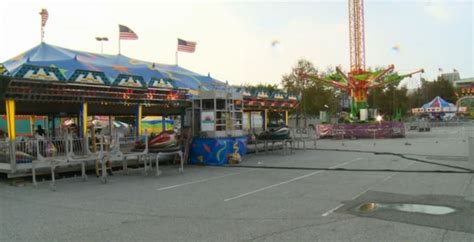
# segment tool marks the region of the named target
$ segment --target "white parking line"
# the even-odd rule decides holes
[[[321,215],[322,216],[324,217],[329,215],[330,214],[344,205],[345,204],[341,204],[329,210]]]
[[[361,192],[351,198],[351,200],[354,200],[362,195],[374,187],[378,185],[382,184],[390,179],[394,176],[400,173],[398,172],[396,172],[386,177],[382,180],[380,182],[376,182],[376,184],[368,187],[368,188]],[[329,210],[321,215],[321,216],[325,217],[329,215],[339,208],[343,206],[345,204],[341,204]],[[415,161],[411,161],[406,167],[403,168],[406,168],[415,163]]]
[[[157,191],[160,191],[167,190],[184,186],[200,183],[205,182],[212,180],[218,179],[231,176],[245,173],[253,171],[256,171],[254,170],[248,170],[246,171],[239,172],[233,173],[231,173],[223,175],[213,177],[199,180],[194,181],[180,184],[175,185],[166,187],[158,188]]]
[[[289,183],[295,181],[299,180],[321,173],[325,172],[325,170],[319,170],[321,171],[316,171],[311,173],[288,180],[278,183],[268,186],[249,192],[241,194],[240,195],[225,199],[224,202],[227,202],[236,199],[240,198],[266,190],[272,188]],[[343,166],[352,162],[362,159],[363,158],[357,158],[352,160],[351,160],[337,165],[329,168],[331,169]]]

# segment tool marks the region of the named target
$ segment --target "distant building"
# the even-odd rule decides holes
[[[440,78],[450,81],[452,84],[453,82],[454,87],[459,88],[469,88],[474,86],[474,77],[464,78],[461,79],[460,75],[458,71],[454,70],[453,72],[449,73],[442,73],[440,76]]]
[[[456,72],[449,73],[445,73],[441,74],[441,77],[442,79],[450,81],[452,83],[456,82],[455,81],[460,79],[460,77],[459,72],[455,71]]]
[[[474,77],[469,77],[471,78],[466,78],[455,80],[453,83],[455,87],[459,87],[464,88],[473,87],[474,85]]]

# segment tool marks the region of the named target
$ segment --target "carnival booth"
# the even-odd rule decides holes
[[[254,87],[247,87],[245,88],[224,86],[219,89],[215,89],[212,91],[200,91],[194,99],[193,109],[195,110],[193,119],[196,125],[194,127],[194,133],[197,137],[193,139],[191,150],[191,162],[195,164],[222,165],[234,162],[239,162],[241,157],[245,155],[248,149],[248,144],[254,138],[260,134],[268,133],[266,131],[272,123],[280,125],[287,126],[288,122],[288,111],[296,107],[298,103],[296,96],[290,95],[280,90],[270,92]]]
[[[223,85],[223,83],[213,78],[195,73],[176,65],[166,65],[138,60],[121,55],[108,55],[91,53],[63,48],[45,43],[41,44],[5,62],[0,65],[0,91],[2,99],[5,103],[0,109],[5,115],[5,124],[1,127],[7,134],[8,140],[0,145],[5,154],[0,162],[0,172],[12,174],[19,170],[29,169],[31,164],[18,164],[15,153],[24,147],[35,147],[33,139],[30,146],[21,142],[30,142],[17,138],[18,134],[32,135],[33,127],[23,132],[22,119],[30,119],[30,123],[38,124],[39,118],[31,121],[33,117],[41,117],[45,125],[46,137],[60,137],[57,131],[63,120],[74,120],[78,137],[85,140],[90,134],[89,128],[94,120],[90,116],[109,117],[112,122],[115,116],[134,121],[127,124],[134,133],[134,137],[143,137],[144,127],[154,124],[156,120],[147,120],[145,116],[179,116],[184,119],[185,109],[192,106],[189,92],[203,86]],[[30,152],[33,157],[35,152],[30,149],[21,152]],[[167,130],[167,122],[161,122]]]
[[[210,91],[200,90],[193,100],[193,115],[192,120],[196,122],[195,128],[192,132],[196,135],[191,145],[191,164],[223,165],[232,162],[239,162],[242,156],[246,154],[247,144],[247,136],[244,136],[243,129],[243,101],[242,94],[235,91],[234,89],[225,87],[221,90],[216,90]]]

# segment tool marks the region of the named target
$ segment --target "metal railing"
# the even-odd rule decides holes
[[[298,149],[300,148],[300,143],[304,144],[303,145],[303,149],[306,150],[306,142],[308,141],[312,141],[315,149],[316,147],[316,140],[319,138],[315,129],[309,128],[291,128],[290,131],[290,136],[294,141],[295,142]]]
[[[19,170],[27,172],[31,169],[32,173],[33,182],[36,186],[36,171],[39,169],[49,169],[51,176],[51,189],[55,191],[55,172],[56,168],[60,167],[80,165],[83,180],[87,180],[85,169],[86,165],[93,163],[101,165],[101,169],[97,168],[102,171],[101,178],[102,182],[107,183],[107,169],[106,164],[110,164],[114,161],[123,162],[124,172],[127,173],[127,160],[137,160],[139,164],[144,164],[144,174],[151,168],[152,162],[156,161],[156,175],[161,173],[158,167],[159,155],[167,155],[164,153],[148,153],[148,137],[145,133],[142,137],[128,136],[123,137],[116,133],[108,136],[99,135],[91,139],[90,135],[85,138],[76,137],[70,134],[65,134],[59,137],[47,137],[37,136],[33,138],[19,138],[14,141],[0,140],[0,148],[2,152],[0,155],[0,162],[11,164],[11,172],[15,174],[17,165]],[[181,165],[179,171],[183,172],[184,157],[180,149]]]

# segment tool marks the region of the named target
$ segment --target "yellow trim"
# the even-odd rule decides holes
[[[12,99],[7,99],[5,100],[6,108],[7,126],[8,136],[10,140],[15,140],[16,136],[15,119],[15,101]]]
[[[35,132],[35,124],[36,120],[35,115],[31,115],[30,118],[31,131],[31,135],[33,136]]]
[[[288,111],[285,111],[285,125],[288,126],[289,124],[289,120]]]
[[[87,102],[85,102],[81,105],[83,105],[82,112],[82,123],[83,121],[82,134],[83,136],[81,137],[87,137],[88,118],[88,106]]]
[[[137,122],[138,136],[141,137],[142,135],[142,106],[140,103],[138,106],[138,113]]]

